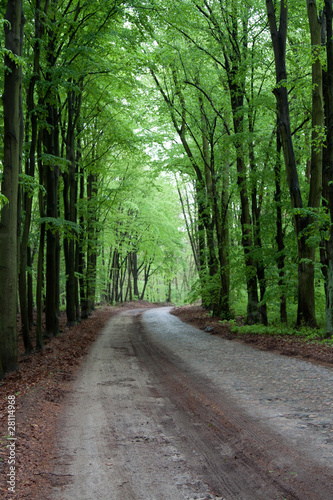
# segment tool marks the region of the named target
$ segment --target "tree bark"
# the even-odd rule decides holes
[[[65,219],[74,224],[77,222],[77,213],[76,209],[77,199],[77,168],[75,150],[75,134],[76,124],[80,111],[80,96],[77,96],[75,90],[69,90],[67,97],[68,116],[66,140],[66,158],[68,162],[68,170],[63,173],[64,186],[63,192]],[[69,230],[64,238],[64,250],[66,273],[66,304],[67,322],[69,326],[75,325],[79,318],[77,315],[77,302],[78,304],[77,294],[78,290],[75,272],[78,271],[76,264],[75,240],[77,235],[75,229]]]
[[[59,166],[57,160],[60,154],[59,145],[59,119],[57,105],[57,88],[55,88],[53,80],[53,72],[56,61],[56,56],[54,52],[54,48],[56,44],[56,35],[54,27],[57,10],[57,0],[52,0],[50,7],[50,16],[47,20],[47,31],[48,39],[46,55],[47,61],[46,79],[47,87],[45,100],[47,109],[46,118],[47,126],[44,128],[43,135],[44,150],[47,155],[47,160],[44,166],[45,171],[44,178],[46,190],[46,216],[48,220],[46,228],[46,298],[45,305],[46,327],[45,335],[48,337],[56,336],[59,332],[59,258],[60,254],[59,235],[56,224],[56,220],[58,217],[58,198]]]
[[[282,202],[281,179],[281,149],[282,147],[279,134],[277,130],[277,156],[274,169],[275,183],[275,190],[274,197],[276,205],[276,241],[278,253],[277,254],[276,259],[279,276],[279,280],[278,284],[280,291],[280,319],[281,323],[287,323],[287,304],[285,292],[285,273],[284,269],[285,265],[285,253],[284,236],[282,220]]]
[[[87,319],[89,315],[88,304],[86,293],[86,261],[85,257],[86,237],[86,222],[84,213],[81,210],[79,221],[81,232],[81,236],[79,240],[78,247],[78,261],[79,283],[79,290],[81,310],[81,319]],[[79,196],[81,202],[85,199],[85,173],[83,168],[80,168],[80,183]]]
[[[333,10],[332,0],[325,0],[326,30],[327,42],[326,40],[327,60],[326,89],[326,100],[325,104],[326,114],[327,133],[326,138],[326,158],[327,162],[325,170],[325,175],[327,183],[328,199],[328,205],[330,213],[330,218],[331,222],[330,229],[330,237],[328,249],[327,295],[326,296],[326,337],[333,337],[333,23],[332,8]]]
[[[9,201],[1,208],[0,231],[0,376],[17,368],[17,331],[16,327],[17,301],[18,250],[17,231],[17,221],[18,183],[20,167],[20,154],[23,137],[21,132],[23,120],[20,107],[22,78],[22,67],[9,54],[16,56],[22,56],[23,30],[24,22],[22,0],[8,0],[5,18],[5,48],[10,53],[5,54],[5,75],[3,99],[4,129],[4,143],[3,174],[1,192]]]
[[[38,253],[36,286],[36,315],[37,313],[36,322],[36,349],[38,350],[42,349],[43,345],[42,323],[43,299],[44,269],[44,258],[45,236],[46,231],[45,228],[45,222],[41,223],[40,231]],[[38,168],[39,172],[39,182],[42,187],[44,184],[44,170],[41,159],[42,155],[42,131],[39,131],[37,143]],[[39,201],[39,214],[42,221],[45,217],[45,201],[43,192],[40,188],[38,197]]]
[[[47,245],[46,254],[46,301],[45,305],[46,323],[46,328],[45,335],[50,338],[57,335],[59,331],[59,321],[58,317],[59,305],[59,269],[58,265],[59,253],[59,234],[55,223],[58,216],[58,195],[59,167],[52,159],[52,165],[47,164],[45,170],[46,198],[47,207],[46,214],[48,221],[46,235],[46,241]],[[59,139],[57,109],[53,104],[48,104],[48,128],[44,130],[44,143],[48,157],[59,157]]]
[[[28,354],[34,350],[30,339],[30,333],[31,321],[29,319],[28,295],[27,278],[28,244],[31,221],[33,194],[22,190],[22,207],[25,215],[22,229],[20,249],[19,286],[19,292],[21,315],[22,332],[25,348],[25,353]],[[34,55],[34,62],[33,73],[30,80],[27,95],[27,115],[26,128],[29,129],[29,119],[31,126],[31,131],[29,155],[26,160],[25,169],[25,174],[33,178],[35,174],[35,160],[38,130],[36,108],[34,100],[34,95],[36,83],[39,78],[40,54],[40,20],[39,16],[40,4],[40,0],[37,0],[35,8],[35,32]],[[26,142],[29,143],[28,132]]]
[[[150,275],[151,264],[150,262],[148,266],[147,264],[144,268],[144,284],[142,292],[140,298],[140,300],[143,300]]]
[[[237,162],[237,182],[240,195],[241,211],[242,244],[244,253],[246,270],[246,281],[248,298],[247,313],[247,324],[254,324],[260,322],[258,290],[257,287],[256,264],[251,254],[253,245],[252,236],[252,223],[250,213],[250,206],[247,188],[247,184],[246,167],[244,157],[243,145],[238,138],[235,142]],[[235,74],[237,71],[234,66],[233,71],[229,70],[229,77],[228,77],[235,134],[243,134],[244,128],[243,112],[242,112],[244,97],[244,88],[236,83]]]
[[[266,0],[268,18],[274,53],[276,77],[276,86],[274,93],[277,101],[278,119],[278,125],[283,149],[287,179],[292,207],[294,211],[294,222],[298,248],[298,300],[297,325],[307,324],[312,327],[316,325],[314,285],[314,249],[307,245],[306,230],[310,221],[309,217],[302,214],[303,205],[292,138],[290,119],[288,91],[285,84],[287,80],[286,63],[286,46],[288,11],[287,5],[284,0],[280,1],[280,22],[278,30],[276,19],[274,4],[273,0]],[[321,192],[319,188],[321,176],[321,170],[316,169],[311,177],[309,205],[315,208],[319,207]]]
[[[133,290],[135,298],[137,298],[139,297],[138,278],[139,273],[138,272],[138,260],[137,251],[133,251],[131,255],[132,255],[132,265],[133,285]]]
[[[87,180],[87,194],[89,206],[89,212],[87,220],[87,232],[88,236],[87,253],[87,265],[86,282],[87,290],[86,294],[89,314],[95,309],[96,273],[97,261],[97,241],[95,204],[97,193],[97,175],[90,173]]]
[[[250,212],[250,203],[247,182],[247,171],[245,161],[245,154],[243,142],[244,126],[244,100],[246,91],[245,86],[245,75],[243,66],[246,62],[246,50],[243,49],[247,46],[247,19],[243,19],[242,34],[242,43],[241,47],[238,33],[237,6],[233,4],[232,16],[229,22],[229,39],[233,39],[235,43],[231,42],[234,48],[231,52],[225,44],[223,47],[223,51],[228,83],[233,122],[234,132],[236,136],[234,142],[236,153],[237,175],[237,183],[240,195],[241,211],[242,246],[243,246],[246,274],[246,282],[248,299],[247,310],[247,323],[251,324],[260,323],[257,275],[257,263],[252,255],[253,243],[253,237],[252,233],[253,223]]]

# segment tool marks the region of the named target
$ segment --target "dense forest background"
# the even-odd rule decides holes
[[[178,304],[200,300],[210,313],[227,320],[242,314],[249,324],[278,322],[324,328],[327,338],[333,334],[333,258],[332,233],[333,201],[333,78],[332,1],[208,0],[160,1],[8,0],[0,2],[3,25],[0,48],[4,62],[0,76],[2,92],[1,125],[2,147],[0,209],[0,376],[17,367],[17,310],[21,313],[22,331],[26,352],[43,347],[43,337],[57,336],[59,312],[65,309],[69,326],[88,316],[98,302],[115,303],[138,298]],[[37,345],[32,345],[29,331],[34,320],[37,328]]]

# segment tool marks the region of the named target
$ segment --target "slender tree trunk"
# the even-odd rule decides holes
[[[29,271],[27,275],[27,284],[28,306],[28,321],[30,328],[34,323],[34,308],[33,289],[33,285],[32,272],[31,272],[33,264],[33,256],[32,251],[30,246],[28,246],[27,259],[27,263],[29,270]]]
[[[29,319],[27,277],[28,243],[31,223],[32,203],[33,200],[32,193],[26,192],[22,192],[23,211],[25,215],[23,225],[20,248],[19,285],[19,291],[21,314],[22,332],[25,348],[25,353],[28,354],[34,350],[30,338],[30,329],[31,323]],[[27,116],[26,127],[29,128],[28,121],[30,119],[31,129],[31,134],[29,155],[26,160],[25,169],[25,174],[33,178],[35,174],[35,157],[37,145],[38,126],[37,125],[37,115],[35,109],[34,95],[36,83],[39,77],[40,51],[40,23],[39,18],[40,0],[37,0],[35,11],[35,32],[34,55],[34,70],[30,80],[27,95]],[[27,143],[29,142],[27,132]]]
[[[38,254],[37,271],[37,275],[36,304],[37,313],[36,324],[36,349],[38,350],[42,349],[43,345],[42,321],[43,301],[43,283],[44,275],[43,271],[44,259],[45,233],[45,223],[42,223],[40,231],[39,247]]]
[[[252,246],[253,246],[252,239],[251,228],[252,224],[250,216],[249,201],[244,177],[246,170],[243,157],[238,155],[237,162],[237,168],[238,176],[237,180],[240,192],[241,204],[242,243],[245,259],[247,292],[248,296],[247,315],[247,323],[251,324],[260,323],[260,317],[258,305],[259,302],[258,295],[256,269],[256,263],[251,256]]]
[[[329,191],[328,176],[326,172],[326,168],[329,163],[330,153],[327,146],[327,135],[325,141],[325,146],[323,149],[323,160],[322,169],[323,187],[322,204],[323,208],[329,212],[329,206],[328,202],[329,196]],[[328,278],[329,256],[330,251],[329,248],[329,242],[324,236],[320,243],[320,257],[321,269],[324,279],[324,284],[326,300],[327,302],[327,286]],[[330,90],[328,87],[327,71],[323,71],[323,82],[324,104],[325,128],[328,131],[328,106],[329,100],[328,93]],[[328,221],[323,228],[323,234],[326,230],[329,234],[330,228],[330,224]],[[326,43],[326,17],[323,21],[323,25],[325,26],[324,33],[324,43]]]
[[[304,235],[307,227],[311,221],[308,216],[304,216],[301,212],[303,205],[298,176],[290,123],[289,102],[287,87],[282,83],[287,80],[286,63],[286,44],[288,11],[285,0],[280,0],[280,24],[278,29],[275,14],[275,6],[273,0],[267,0],[266,5],[274,53],[277,85],[274,91],[277,102],[279,131],[283,148],[286,171],[292,208],[297,210],[294,216],[295,229],[298,247],[298,302],[297,325],[305,324],[312,326],[316,326],[315,309],[314,280],[314,249],[307,244],[307,239]],[[321,168],[318,170],[318,162],[311,179],[309,206],[317,208],[320,202],[321,186]]]
[[[112,273],[112,291],[111,302],[114,303],[119,301],[119,273],[120,269],[119,260],[119,253],[117,249],[115,249],[113,254]]]
[[[167,284],[167,291],[168,289],[166,300],[167,303],[171,304],[171,291],[172,293],[171,284],[171,280],[169,280]]]
[[[43,348],[42,315],[44,303],[43,304],[44,274],[44,258],[45,236],[46,231],[45,222],[42,222],[40,228],[37,268],[36,289],[36,349],[39,350]],[[42,131],[39,131],[37,145],[38,166],[39,174],[39,182],[42,187],[44,184],[44,169],[42,163]],[[43,191],[40,188],[38,197],[39,201],[39,214],[41,219],[45,219],[45,203]]]
[[[129,300],[130,301],[134,300],[133,299],[132,290],[132,279],[131,281],[132,273],[132,264],[131,253],[129,253],[127,257],[128,265],[127,263],[128,280],[128,284],[125,301]]]
[[[77,202],[77,170],[75,150],[75,132],[76,122],[80,108],[77,104],[77,99],[75,91],[68,91],[67,99],[68,111],[68,116],[66,142],[66,158],[68,162],[68,170],[63,174],[64,184],[63,195],[64,203],[65,219],[73,224],[77,222],[76,204]],[[76,232],[72,230],[69,235],[64,238],[64,250],[66,273],[66,304],[67,322],[70,327],[78,322],[77,310],[77,279],[75,273],[77,270],[76,264],[75,249]]]
[[[86,292],[86,263],[85,259],[86,251],[85,253],[86,245],[86,221],[82,210],[80,213],[79,221],[81,232],[81,236],[79,240],[78,258],[79,286],[80,301],[81,307],[81,319],[88,319],[89,313],[88,302]],[[83,169],[81,167],[80,172],[80,186],[79,197],[82,203],[85,198],[85,174]]]
[[[254,324],[260,322],[259,303],[257,284],[257,274],[256,276],[257,264],[251,254],[253,248],[252,231],[252,222],[250,212],[250,204],[247,185],[247,172],[246,168],[244,146],[241,138],[244,132],[244,113],[243,109],[245,93],[245,83],[244,78],[240,79],[239,73],[243,71],[241,67],[239,58],[233,52],[229,57],[225,49],[224,51],[224,57],[226,65],[231,106],[232,110],[234,131],[236,135],[234,143],[236,151],[237,177],[237,182],[240,195],[241,209],[242,244],[244,253],[246,272],[246,280],[248,300],[247,311],[247,323]],[[233,24],[232,30],[236,30],[234,35],[237,39],[237,30]],[[246,39],[246,33],[243,31],[244,43]]]
[[[213,216],[217,242],[217,252],[219,264],[219,287],[220,285],[218,304],[216,314],[228,320],[231,317],[229,299],[230,292],[229,288],[230,284],[229,250],[228,214],[228,196],[227,181],[228,174],[223,171],[223,179],[222,194],[221,199],[218,195],[215,177],[214,159],[212,154],[211,163],[211,169],[213,181],[212,184],[212,192]],[[211,144],[211,150],[213,150],[213,146]]]
[[[134,295],[137,299],[139,297],[138,278],[138,261],[137,252],[135,251],[133,252],[132,253],[132,265],[133,285],[133,289]]]
[[[328,197],[328,205],[330,212],[331,225],[330,228],[330,238],[328,252],[327,290],[326,311],[326,337],[333,337],[333,23],[332,8],[333,10],[332,0],[325,0],[326,29],[327,35],[326,50],[327,48],[327,64],[326,87],[326,98],[325,107],[327,114],[326,120],[327,122],[326,149],[327,149],[326,156],[327,161],[325,171],[325,175],[327,183]]]
[[[144,284],[142,292],[140,298],[140,300],[143,300],[144,298],[145,293],[149,278],[150,274],[151,264],[144,266]]]
[[[259,309],[261,322],[266,326],[268,323],[268,318],[266,298],[265,295],[267,286],[266,281],[265,270],[262,247],[260,214],[261,212],[261,196],[258,192],[257,171],[255,155],[255,147],[254,143],[250,138],[249,145],[249,164],[252,177],[251,204],[251,209],[253,232],[253,238],[254,246],[258,255],[256,259],[256,271],[259,285],[260,295],[260,304]],[[248,116],[248,123],[250,137],[254,136],[254,115],[252,103],[249,107]],[[253,99],[253,90],[251,94],[251,99]]]
[[[194,260],[198,273],[200,273],[200,263],[198,253],[198,246],[194,238],[190,221],[187,219],[189,218],[186,209],[181,190],[180,189],[177,178],[176,179],[177,185],[177,189],[182,209],[182,211],[185,223],[188,236],[190,242]]]
[[[58,217],[58,191],[59,169],[58,165],[54,164],[45,166],[46,198],[47,207],[46,214],[49,221],[49,226],[46,232],[46,241],[47,245],[46,256],[46,301],[45,305],[46,325],[46,329],[45,336],[52,337],[57,335],[59,331],[59,322],[58,318],[59,302],[58,286],[59,284],[59,269],[58,265],[59,253],[59,234],[54,222]],[[48,120],[49,128],[44,131],[44,142],[48,156],[59,157],[59,144],[57,110],[53,104],[48,106]]]
[[[222,215],[220,204],[221,200],[217,192],[217,185],[215,169],[214,133],[216,124],[216,120],[208,128],[208,121],[205,112],[203,98],[199,93],[199,100],[201,113],[202,135],[202,146],[205,176],[205,182],[207,194],[207,207],[211,213],[211,223],[209,220],[209,226],[213,232],[215,231],[217,243],[217,260],[215,254],[215,245],[212,241],[212,252],[213,257],[212,264],[212,278],[218,273],[219,277],[219,282],[217,286],[215,301],[210,305],[214,315],[218,315],[226,318],[230,318],[229,295],[229,277],[228,254],[229,242],[225,239],[228,234],[223,225],[227,222],[227,203],[225,193],[224,194],[224,207],[225,211]]]
[[[287,323],[287,304],[285,292],[285,273],[284,269],[285,265],[285,253],[284,236],[282,220],[282,201],[281,178],[281,149],[282,147],[279,132],[277,129],[277,156],[274,169],[275,181],[275,193],[274,197],[276,205],[276,241],[278,253],[277,254],[276,259],[279,276],[279,280],[278,284],[280,291],[280,319],[281,323]]]
[[[33,350],[32,343],[30,337],[30,328],[28,312],[28,298],[27,275],[28,251],[28,243],[31,219],[32,201],[32,196],[26,192],[22,192],[22,208],[25,214],[20,245],[19,268],[19,297],[20,301],[21,323],[22,327],[21,328],[25,350],[25,354],[30,354]],[[29,165],[26,165],[26,174],[31,175]]]
[[[97,175],[90,173],[87,180],[87,195],[90,205],[87,223],[88,242],[87,247],[87,278],[86,282],[87,288],[87,299],[89,315],[95,308],[96,277],[97,257],[97,241],[95,204],[97,193]]]
[[[218,240],[219,242],[219,246],[218,250],[221,269],[221,283],[222,285],[220,297],[220,309],[223,316],[227,319],[229,319],[231,315],[230,308],[230,272],[229,249],[230,245],[229,236],[229,162],[227,159],[223,171],[223,178],[221,196],[221,221],[217,229],[219,236]]]
[[[238,139],[236,142],[237,168],[237,182],[240,195],[241,209],[242,244],[244,253],[246,270],[246,279],[248,299],[247,312],[247,323],[254,324],[260,322],[260,317],[258,305],[259,302],[258,295],[256,269],[256,264],[251,255],[253,245],[252,238],[252,223],[250,213],[250,206],[247,188],[246,168],[244,158],[243,146]],[[233,112],[234,129],[236,134],[243,133],[243,118],[240,111],[243,105],[243,90],[234,85],[233,80],[230,80],[229,84],[231,88],[230,89]]]

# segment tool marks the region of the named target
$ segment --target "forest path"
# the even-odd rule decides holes
[[[112,318],[97,340],[82,367],[59,425],[59,456],[55,473],[68,477],[68,484],[54,488],[52,499],[109,500],[203,500],[214,499],[267,500],[284,499],[331,500],[333,496],[333,369],[257,350],[249,346],[215,337],[185,324],[170,314],[168,308],[147,310],[127,310]]]

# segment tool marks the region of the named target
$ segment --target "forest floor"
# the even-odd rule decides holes
[[[96,309],[90,317],[73,327],[67,328],[65,312],[59,320],[61,334],[52,339],[45,339],[45,345],[41,351],[25,356],[22,335],[19,336],[19,370],[7,375],[0,383],[0,497],[4,500],[10,498],[36,500],[46,498],[41,492],[46,492],[53,474],[55,428],[58,416],[62,412],[66,394],[70,392],[72,383],[79,367],[88,352],[91,345],[96,339],[109,319],[125,308],[153,307],[143,300],[116,307],[104,306]],[[16,421],[16,491],[15,495],[7,491],[8,453],[8,403],[7,396],[16,395],[15,417]],[[34,345],[35,341],[34,328],[30,334]],[[20,321],[18,316],[18,327]]]
[[[65,316],[61,318],[62,335],[47,341],[43,350],[29,356],[23,356],[23,347],[20,343],[19,370],[8,375],[0,383],[0,438],[1,444],[0,467],[0,486],[1,498],[6,499],[10,498],[36,500],[47,498],[47,492],[61,480],[54,471],[56,428],[59,415],[63,412],[66,399],[70,393],[79,367],[99,334],[109,319],[125,309],[146,308],[154,306],[142,301],[135,303],[128,303],[118,307],[100,307],[88,319],[69,329],[66,326]],[[297,338],[290,337],[246,335],[232,335],[227,325],[219,323],[218,318],[211,318],[201,307],[191,307],[177,308],[172,312],[182,320],[204,330],[208,326],[213,327],[212,333],[237,342],[249,343],[262,350],[273,350],[281,354],[306,359],[317,364],[333,365],[333,347],[314,342],[307,342]],[[16,488],[15,495],[8,491],[7,476],[8,448],[7,397],[11,395],[16,395],[16,439],[15,444]]]

